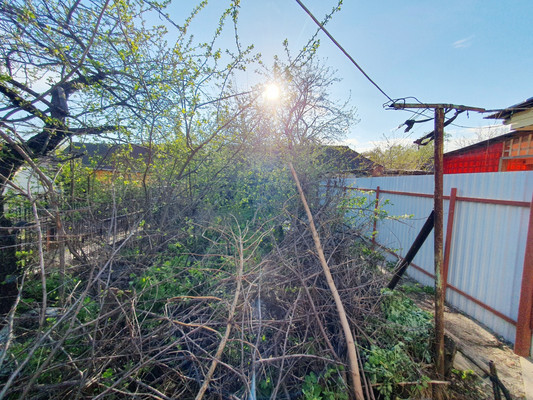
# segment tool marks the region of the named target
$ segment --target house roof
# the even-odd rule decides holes
[[[369,174],[373,173],[376,168],[384,169],[382,166],[374,162],[357,152],[351,149],[347,146],[337,145],[330,145],[328,146],[320,146],[320,150],[322,151],[321,158],[337,173],[358,173]]]
[[[506,108],[488,116],[484,117],[484,119],[502,119],[506,120],[510,118],[513,114],[533,108],[533,97],[532,97],[522,102]]]
[[[148,161],[149,149],[145,147],[133,144],[91,143],[73,143],[72,150],[68,149],[65,151],[68,155],[80,156],[82,165],[98,170],[105,171],[111,171],[115,169],[116,157],[122,154],[127,154],[126,160],[121,159],[121,161],[126,161],[130,160],[137,161],[141,160]],[[382,166],[374,162],[346,146],[338,145],[319,145],[312,152],[318,152],[318,156],[322,163],[327,164],[329,172],[340,173],[352,173],[368,175],[375,173],[378,169],[383,170]],[[95,160],[97,163],[95,167]]]
[[[67,149],[67,154],[77,155],[81,156],[81,164],[102,171],[111,171],[115,169],[116,156],[117,156],[125,152],[131,160],[141,160],[148,161],[149,149],[140,145],[132,144],[94,143],[73,143],[72,149]],[[94,163],[95,159],[97,163],[95,167]]]
[[[382,174],[384,176],[395,176],[399,175],[404,176],[428,175],[432,175],[434,173],[433,170],[433,165],[426,170],[416,169],[411,170],[403,169],[385,169]]]

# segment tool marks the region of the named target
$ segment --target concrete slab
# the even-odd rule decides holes
[[[529,358],[520,357],[520,362],[522,369],[522,377],[524,385],[524,390],[527,400],[533,400],[533,360]]]

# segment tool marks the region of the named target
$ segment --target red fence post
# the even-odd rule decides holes
[[[446,289],[448,285],[448,276],[449,268],[450,254],[452,243],[452,236],[454,221],[454,217],[456,201],[457,193],[457,188],[452,188],[451,190],[449,202],[449,209],[448,216],[446,233],[444,254],[443,263],[443,283],[444,299],[446,295]]]
[[[514,352],[519,355],[526,357],[530,355],[531,349],[532,327],[533,296],[533,198],[530,206],[530,210],[528,230],[526,241],[526,247],[524,257],[524,262],[519,306],[515,340]]]

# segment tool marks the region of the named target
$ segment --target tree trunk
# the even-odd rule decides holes
[[[0,315],[4,315],[8,313],[18,294],[17,285],[17,274],[16,239],[16,232],[12,222],[5,217],[3,199],[0,197],[0,286]]]

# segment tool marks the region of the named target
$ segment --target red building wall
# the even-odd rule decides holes
[[[460,154],[444,155],[444,174],[470,173],[491,172],[497,172],[499,169],[499,162],[502,155],[503,147],[503,142],[490,144],[482,148],[472,149],[471,151]]]

